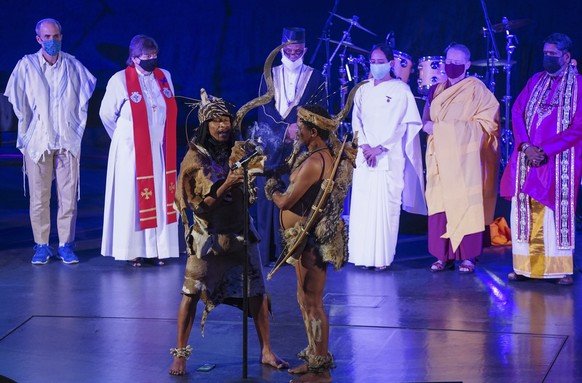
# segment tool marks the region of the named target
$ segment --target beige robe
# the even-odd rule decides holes
[[[428,137],[426,158],[427,168],[427,180],[426,193],[429,215],[445,212],[447,219],[447,231],[441,238],[449,238],[455,251],[464,236],[482,231],[485,225],[493,221],[497,191],[497,178],[499,162],[498,138],[499,134],[499,104],[493,95],[478,78],[469,77],[444,90],[446,83],[439,84],[430,107],[430,117],[434,124],[433,133]]]

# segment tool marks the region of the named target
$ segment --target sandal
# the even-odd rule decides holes
[[[165,264],[166,263],[158,258],[145,258],[141,260],[143,263],[144,264],[154,266],[164,266]]]
[[[438,260],[432,264],[430,268],[431,272],[438,272],[446,270],[451,270],[455,267],[453,261],[448,261],[444,262],[440,260]]]
[[[565,275],[565,276],[558,280],[557,283],[558,284],[564,286],[569,286],[573,284],[573,279],[571,275]]]
[[[475,264],[470,260],[466,259],[465,261],[464,259],[458,269],[460,273],[473,273],[475,269]]]
[[[528,279],[526,276],[515,273],[516,272],[512,272],[507,275],[508,281],[524,281]]]
[[[134,267],[141,267],[142,265],[142,259],[139,257],[137,257],[132,260],[128,260],[127,263]]]

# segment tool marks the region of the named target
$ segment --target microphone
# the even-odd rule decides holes
[[[251,138],[246,140],[243,144],[242,149],[247,153],[251,151],[253,151],[258,147],[260,147],[264,152],[264,143],[261,138],[261,137],[256,138],[258,139]]]
[[[244,157],[240,160],[234,163],[230,168],[231,170],[235,170],[240,168],[248,163],[250,160],[258,155],[262,155],[263,153],[263,149],[260,145],[256,145],[253,152]]]

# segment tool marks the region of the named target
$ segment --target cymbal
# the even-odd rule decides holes
[[[343,17],[335,13],[331,12],[328,12],[332,15],[344,21],[354,25],[355,26],[360,29],[372,35],[377,36],[377,34],[365,28],[361,25],[358,22],[359,18],[357,16],[353,16],[351,19]]]
[[[516,63],[515,59],[508,62],[506,61],[508,60],[501,60],[495,59],[493,62],[491,59],[487,60],[488,59],[483,59],[481,60],[475,60],[471,62],[471,66],[484,67],[490,66],[499,67],[504,67],[509,65],[510,66]],[[489,66],[487,63],[489,60]]]
[[[518,19],[516,20],[509,20],[508,19],[506,23],[500,23],[492,25],[492,28],[494,32],[503,32],[507,29],[515,29],[523,27],[527,25],[531,22],[529,19]]]
[[[369,51],[366,50],[357,46],[350,42],[346,41],[341,42],[341,44],[340,43],[340,41],[338,41],[330,39],[326,39],[318,38],[321,40],[329,40],[331,43],[342,45],[358,53],[365,54],[369,54]]]

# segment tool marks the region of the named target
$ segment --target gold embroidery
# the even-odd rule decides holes
[[[153,193],[148,189],[150,188],[143,188],[145,189],[141,192],[141,196],[145,198],[146,200],[150,200],[149,199]]]

